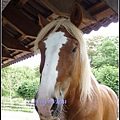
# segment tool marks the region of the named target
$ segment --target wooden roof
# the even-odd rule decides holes
[[[42,28],[44,26],[50,22],[52,20],[60,16],[64,16],[69,18],[69,16],[73,7],[74,3],[76,2],[82,6],[84,17],[82,21],[81,30],[85,33],[89,34],[92,30],[97,30],[101,27],[104,26],[104,27],[108,26],[111,22],[117,22],[118,20],[118,0],[10,0],[3,0],[2,5],[2,67],[4,67],[8,66],[12,64],[28,58],[34,55],[33,51],[34,41],[38,33]]]

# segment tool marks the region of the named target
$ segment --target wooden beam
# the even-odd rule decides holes
[[[48,8],[52,11],[58,14],[60,14],[60,11],[47,0],[38,0],[42,3]]]
[[[57,8],[57,10],[63,13],[71,14],[69,13],[71,13],[71,9],[74,4],[75,0],[64,0],[64,2],[60,0],[46,0],[46,3],[50,2],[49,3],[50,6],[51,4],[51,7]]]
[[[31,52],[31,51],[22,45],[19,41],[19,40],[16,39],[11,36],[4,30],[2,30],[2,44],[8,48],[15,49],[16,50],[20,50],[24,51]]]
[[[36,39],[37,36],[33,36],[27,35],[14,25],[10,22],[4,17],[2,17],[2,25],[4,28],[6,24],[9,24],[10,26],[21,34],[23,35],[19,38],[17,38],[21,41],[27,38],[32,38]],[[46,25],[44,24],[48,22],[45,21],[48,21],[42,18],[42,21],[43,21],[45,22],[42,24]]]
[[[2,15],[14,25],[18,28],[24,33],[27,35],[33,36],[37,36],[38,32],[40,31],[40,27],[33,22],[27,17],[18,9],[16,8],[18,7],[16,7],[10,2],[4,10]]]
[[[2,48],[2,57],[13,59],[15,58],[13,57],[9,54],[8,54],[6,50]]]
[[[56,14],[55,13],[51,14],[51,15],[47,17],[47,20],[51,21],[59,17],[60,16]]]
[[[104,18],[106,18],[106,16],[109,16],[115,13],[112,9],[108,6],[107,5],[104,1],[100,1],[100,2],[91,7],[92,8],[87,9],[87,10],[95,19],[96,20],[98,21]]]
[[[35,36],[27,35],[13,24],[3,16],[2,20],[3,18],[2,23],[3,27],[4,26],[7,24],[8,24],[17,31],[23,35],[18,39],[21,41],[27,38],[28,36],[28,38],[32,38],[36,39],[37,36]],[[43,27],[47,25],[49,22],[48,20],[43,17],[39,14],[38,13],[39,23],[41,23],[41,24]],[[41,30],[41,28],[40,24],[39,24],[40,28]]]
[[[49,9],[48,8],[44,6],[45,5],[39,2],[41,1],[37,0],[28,0],[28,2],[25,6],[26,9],[31,10],[33,10],[31,8],[33,7],[34,10],[34,7],[37,11],[35,13],[38,12],[40,13],[38,14],[42,14],[41,15],[45,13],[48,14],[45,12],[49,11]],[[32,6],[30,8],[28,6]],[[31,11],[32,12],[34,13],[35,12]],[[27,4],[28,4],[29,5],[27,5]],[[46,11],[46,10],[47,10],[48,11]]]
[[[93,16],[97,21],[98,21],[106,17],[106,15],[109,16],[115,13],[114,12],[111,8],[109,8]]]
[[[24,5],[28,0],[19,0],[19,2],[15,5],[18,6],[20,8],[22,8]]]
[[[3,60],[2,64],[2,68],[4,66],[7,66],[10,64],[8,63],[11,62],[15,60],[14,58],[14,60],[10,59],[6,59],[8,60]],[[7,64],[8,64],[8,65],[7,65]]]
[[[106,4],[118,14],[118,0],[102,0],[106,2]]]
[[[7,24],[7,20],[3,18],[5,17],[2,17],[2,18],[2,26],[5,26]]]
[[[95,4],[91,7],[86,10],[92,15],[97,14],[95,13],[101,12],[101,11],[109,8],[104,1],[101,1]]]
[[[59,0],[37,0],[40,1],[42,3],[48,8],[56,14],[61,16],[68,17],[69,17],[71,10],[71,8],[74,2],[74,0],[64,0],[64,2],[62,2]]]
[[[21,34],[23,35],[20,37],[24,38],[22,37],[26,36],[26,34],[18,28],[8,20],[3,16],[2,19],[3,19],[2,24],[4,28],[6,24],[9,24],[10,26]]]

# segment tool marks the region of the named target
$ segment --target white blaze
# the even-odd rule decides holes
[[[38,93],[38,99],[45,99],[43,100],[51,98],[51,95],[54,91],[54,87],[56,83],[56,80],[58,75],[58,71],[56,69],[58,64],[59,56],[60,49],[64,43],[65,44],[67,42],[67,38],[65,37],[63,32],[56,32],[54,33],[49,35],[47,39],[47,40],[44,41],[46,47],[45,56],[45,60],[44,69],[43,67],[41,82],[39,86]]]

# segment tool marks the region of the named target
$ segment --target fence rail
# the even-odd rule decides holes
[[[1,103],[1,106],[2,110],[16,111],[30,112],[33,112],[35,108],[33,103],[23,103],[9,102],[3,102],[5,103]]]

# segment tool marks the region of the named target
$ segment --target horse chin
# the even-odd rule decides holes
[[[40,120],[60,120],[58,118],[51,116],[48,117],[40,116]]]
[[[46,116],[38,115],[40,116],[40,120],[60,120],[60,116],[62,111],[62,105],[60,104],[58,105],[56,110],[52,112],[51,116]]]
[[[40,115],[40,120],[60,120],[60,118],[52,116],[47,117],[41,116]]]

